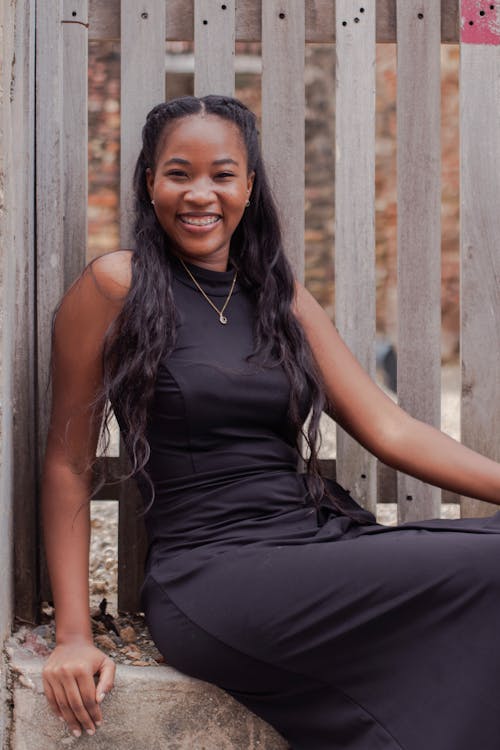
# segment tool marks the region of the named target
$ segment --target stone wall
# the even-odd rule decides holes
[[[306,285],[333,317],[334,303],[334,226],[335,50],[334,45],[307,45],[305,79],[306,101]],[[95,44],[90,47],[90,153],[89,257],[118,247],[119,82],[119,47],[116,43]],[[377,47],[376,201],[377,331],[382,335],[395,342],[397,299],[396,286],[397,240],[396,161],[396,45],[384,44]],[[443,149],[442,230],[442,275],[443,359],[447,361],[457,356],[459,335],[459,275],[458,68],[458,46],[442,46],[442,139]],[[252,73],[237,73],[235,94],[260,115],[261,102],[260,75]],[[168,97],[192,93],[193,79],[190,73],[167,74],[166,86]],[[259,56],[259,44],[238,44],[237,53]],[[170,43],[170,54],[183,54],[192,50],[188,43]]]

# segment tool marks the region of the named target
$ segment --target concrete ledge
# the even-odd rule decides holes
[[[6,645],[12,677],[14,711],[11,750],[50,750],[72,746],[76,743],[83,743],[86,747],[110,750],[216,750],[288,750],[288,745],[272,728],[218,688],[207,683],[187,677],[167,666],[139,667],[117,664],[114,690],[103,700],[104,722],[93,737],[85,734],[76,739],[51,712],[44,694],[41,673],[45,660],[20,647],[10,639]]]

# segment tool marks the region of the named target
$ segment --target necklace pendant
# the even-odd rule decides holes
[[[228,321],[227,322],[227,317],[223,314],[221,313],[219,317],[220,323],[226,325]]]

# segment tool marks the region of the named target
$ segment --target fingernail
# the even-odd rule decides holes
[[[105,693],[101,693],[98,697],[98,700],[101,701],[104,699],[105,695]]]
[[[94,729],[87,728],[89,729],[86,729],[87,734],[92,735],[96,734]]]
[[[75,737],[80,737],[81,735],[81,730],[77,729],[74,729],[73,732],[72,732]]]
[[[64,722],[65,721],[63,717],[62,716],[58,716],[58,719],[62,722]]]
[[[98,727],[100,727],[102,723],[101,721],[95,721],[95,725]]]

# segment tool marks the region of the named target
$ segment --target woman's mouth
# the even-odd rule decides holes
[[[217,215],[194,216],[182,215],[178,215],[179,220],[185,225],[191,227],[198,229],[201,228],[209,228],[218,223],[221,219],[221,217]]]

